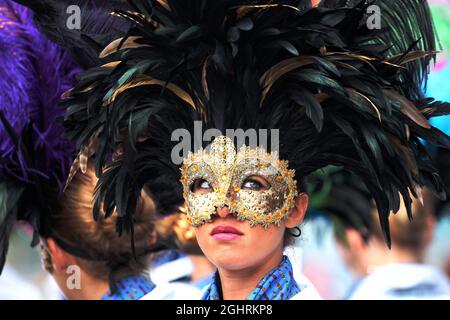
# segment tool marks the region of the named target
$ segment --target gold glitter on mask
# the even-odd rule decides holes
[[[231,139],[225,136],[218,136],[213,142],[209,153],[204,150],[189,154],[184,161],[181,169],[187,218],[190,223],[196,227],[211,221],[212,215],[216,214],[217,208],[228,206],[231,213],[235,213],[239,220],[248,220],[252,226],[261,225],[267,228],[272,224],[279,225],[282,219],[286,217],[294,206],[294,202],[297,195],[296,181],[294,179],[295,171],[289,169],[287,161],[279,160],[276,152],[268,153],[262,148],[252,148],[244,146],[237,152]],[[262,190],[255,190],[242,186],[250,176],[258,176],[263,178],[269,183],[269,187]],[[192,192],[192,184],[199,179],[205,180],[212,188],[204,192]]]

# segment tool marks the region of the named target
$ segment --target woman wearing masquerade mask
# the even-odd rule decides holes
[[[290,236],[287,229],[296,227],[301,223],[308,205],[308,196],[304,193],[297,194],[297,183],[293,180],[294,172],[289,169],[286,162],[278,159],[275,154],[268,154],[263,151],[242,147],[237,154],[231,138],[220,136],[214,139],[210,152],[201,152],[189,155],[182,166],[182,179],[189,221],[195,228],[197,240],[202,250],[218,269],[214,281],[203,294],[205,299],[287,299],[295,297],[299,299],[318,298],[319,296],[313,287],[302,279],[294,279],[293,269],[288,258],[283,255],[283,250]]]
[[[448,104],[426,100],[421,92],[435,48],[435,41],[428,8],[424,1],[375,1],[382,11],[381,23],[390,27],[373,31],[366,15],[374,1],[323,1],[313,9],[309,1],[190,1],[129,1],[131,11],[116,10],[115,14],[128,20],[133,25],[126,36],[111,43],[101,52],[102,65],[86,72],[64,102],[67,108],[65,125],[70,137],[80,146],[78,159],[83,159],[95,152],[99,179],[97,201],[104,201],[108,210],[116,209],[125,218],[119,226],[131,228],[133,213],[142,188],[148,187],[161,214],[173,212],[184,198],[187,217],[195,228],[198,241],[205,254],[219,270],[205,293],[203,299],[287,299],[312,297],[314,289],[296,275],[289,260],[283,256],[286,231],[300,224],[309,202],[304,190],[305,178],[313,172],[329,165],[340,166],[352,172],[364,183],[376,202],[385,239],[390,244],[388,217],[391,210],[398,211],[401,195],[410,213],[411,197],[417,197],[424,184],[442,194],[439,177],[419,139],[449,147],[449,137],[430,125],[427,118],[449,112]],[[178,132],[195,134],[195,121],[202,122],[202,133],[209,137],[202,147],[212,142],[210,149],[190,148],[192,152],[181,162],[177,162]],[[269,134],[271,145],[240,145],[225,135],[227,129],[260,130]],[[123,152],[112,160],[110,154],[119,146]],[[78,170],[78,160],[71,171]],[[208,129],[217,129],[213,136]]]

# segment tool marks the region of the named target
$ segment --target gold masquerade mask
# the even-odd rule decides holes
[[[181,170],[181,180],[184,190],[185,208],[188,221],[195,227],[211,221],[212,215],[216,214],[216,208],[228,207],[231,213],[235,213],[239,221],[247,220],[254,226],[259,224],[267,228],[272,224],[279,225],[281,220],[285,218],[294,206],[294,201],[297,195],[296,181],[294,179],[295,171],[288,169],[288,161],[278,160],[277,152],[267,153],[263,148],[253,148],[242,146],[237,153],[231,138],[224,136],[218,136],[213,142],[209,153],[204,150],[189,154],[183,163]],[[251,177],[263,178],[268,186],[263,188],[252,187]],[[192,189],[201,182],[202,191]]]

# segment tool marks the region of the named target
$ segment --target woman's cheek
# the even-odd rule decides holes
[[[195,232],[197,241],[200,248],[205,255],[207,257],[211,260],[212,259],[214,254],[215,254],[215,249],[213,242],[213,238],[209,235],[208,230],[205,223],[205,225],[200,226],[195,228]]]
[[[194,228],[194,229],[196,236],[197,241],[199,245],[202,245],[207,239],[207,234],[206,229],[204,225],[201,226],[197,227]]]

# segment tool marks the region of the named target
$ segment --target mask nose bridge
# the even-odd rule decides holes
[[[235,198],[235,192],[233,189],[232,179],[234,170],[234,166],[225,171],[224,171],[220,177],[221,179],[224,178],[219,184],[221,186],[215,191],[217,194],[217,200],[216,210],[220,208],[227,207],[231,210],[231,203]]]

